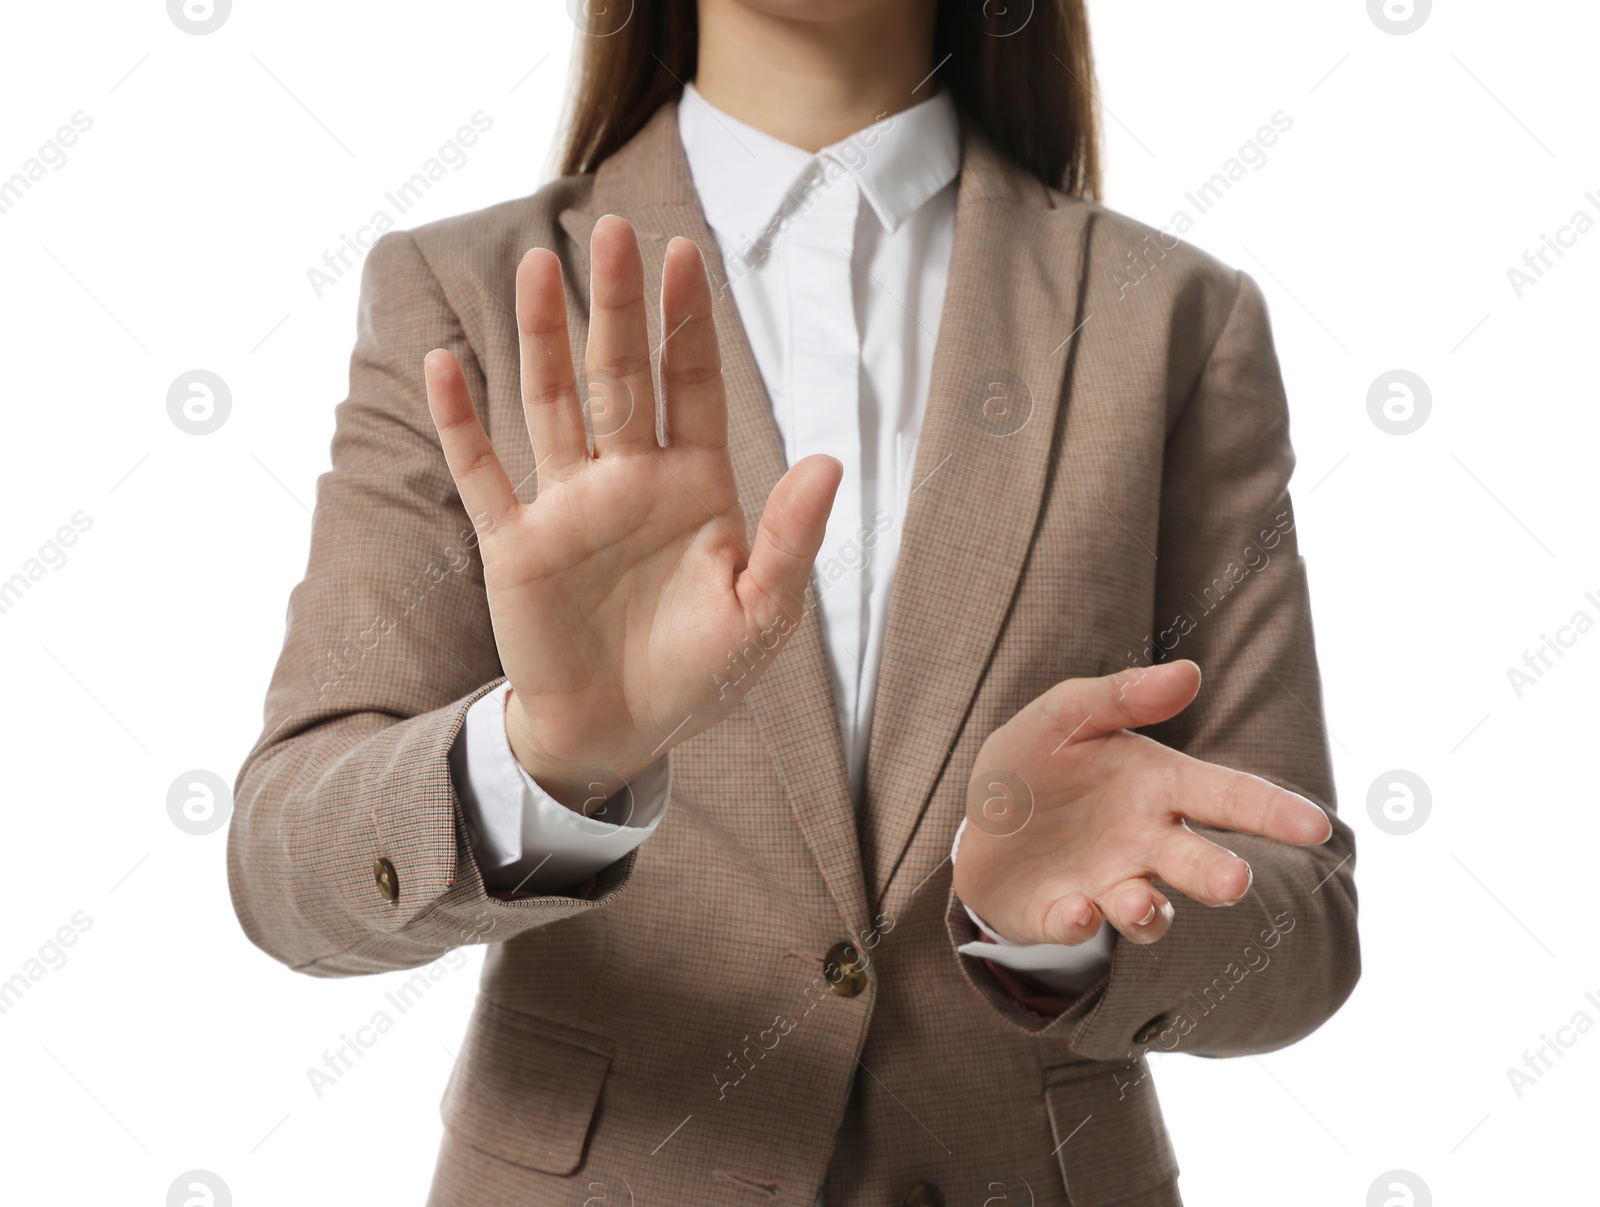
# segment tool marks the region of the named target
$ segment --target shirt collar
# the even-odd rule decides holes
[[[693,179],[709,224],[740,239],[754,238],[772,222],[799,191],[810,168],[819,159],[830,160],[849,172],[883,226],[891,232],[957,176],[961,157],[959,121],[949,92],[942,90],[929,100],[886,118],[814,155],[762,132],[711,105],[690,82],[678,109],[679,131]]]

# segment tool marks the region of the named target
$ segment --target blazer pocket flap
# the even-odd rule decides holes
[[[615,1048],[608,1038],[516,1010],[480,998],[441,1104],[443,1122],[458,1139],[482,1151],[519,1166],[554,1174],[570,1174],[580,1166],[593,1117]]]
[[[1177,1178],[1180,1170],[1164,1122],[1146,1061],[1142,1057],[1135,1062],[1087,1062],[1044,1071],[1044,1092],[1055,1145],[1055,1153],[1072,1207],[1110,1207]]]

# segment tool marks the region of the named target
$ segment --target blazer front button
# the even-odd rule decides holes
[[[386,901],[395,902],[399,894],[398,878],[396,869],[389,859],[380,857],[374,861],[372,868],[373,876],[379,892]]]
[[[908,1186],[899,1201],[899,1207],[944,1207],[944,1199],[942,1193],[937,1186],[930,1183],[918,1182]]]
[[[861,993],[868,985],[869,979],[865,970],[866,965],[858,950],[852,943],[846,941],[835,944],[826,955],[823,966],[823,974],[832,992],[841,996],[854,997]]]

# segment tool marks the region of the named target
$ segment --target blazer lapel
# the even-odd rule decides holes
[[[633,222],[640,236],[647,299],[659,298],[666,245],[675,235],[692,239],[701,248],[711,280],[729,412],[730,450],[750,541],[770,491],[788,467],[763,381],[735,306],[717,244],[704,219],[678,133],[676,103],[662,106],[641,132],[599,168],[589,205],[564,211],[558,219],[574,245],[582,279],[573,281],[584,304],[571,315],[575,330],[587,331],[588,251],[590,235],[599,217],[612,212]],[[813,608],[746,699],[771,754],[789,800],[845,922],[853,931],[865,927],[868,912],[845,761],[820,620]],[[658,363],[662,337],[659,306],[647,305],[650,339]]]
[[[1052,198],[1036,179],[1008,161],[969,125],[965,130],[953,252],[925,419],[903,528],[880,667],[860,831],[863,863],[873,900],[881,907],[937,781],[951,754],[1007,614],[1049,479],[1058,410],[1081,307],[1082,256],[1091,206]],[[925,879],[932,869],[920,866],[910,871]]]

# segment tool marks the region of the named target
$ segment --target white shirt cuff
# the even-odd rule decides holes
[[[511,751],[505,728],[505,708],[510,689],[509,681],[472,703],[451,755],[452,775],[462,806],[468,836],[487,887],[497,891],[558,894],[575,886],[632,851],[652,834],[666,812],[671,792],[670,754],[656,761],[588,818],[552,799],[522,767]]]
[[[976,941],[959,945],[957,949],[963,955],[988,960],[1026,975],[1051,991],[1062,994],[1078,995],[1089,989],[1102,977],[1109,966],[1117,932],[1106,921],[1092,938],[1079,945],[1041,944],[1017,944],[995,931],[963,902],[963,907],[975,926],[994,942]],[[963,817],[952,844],[951,861],[952,867],[968,821]]]

